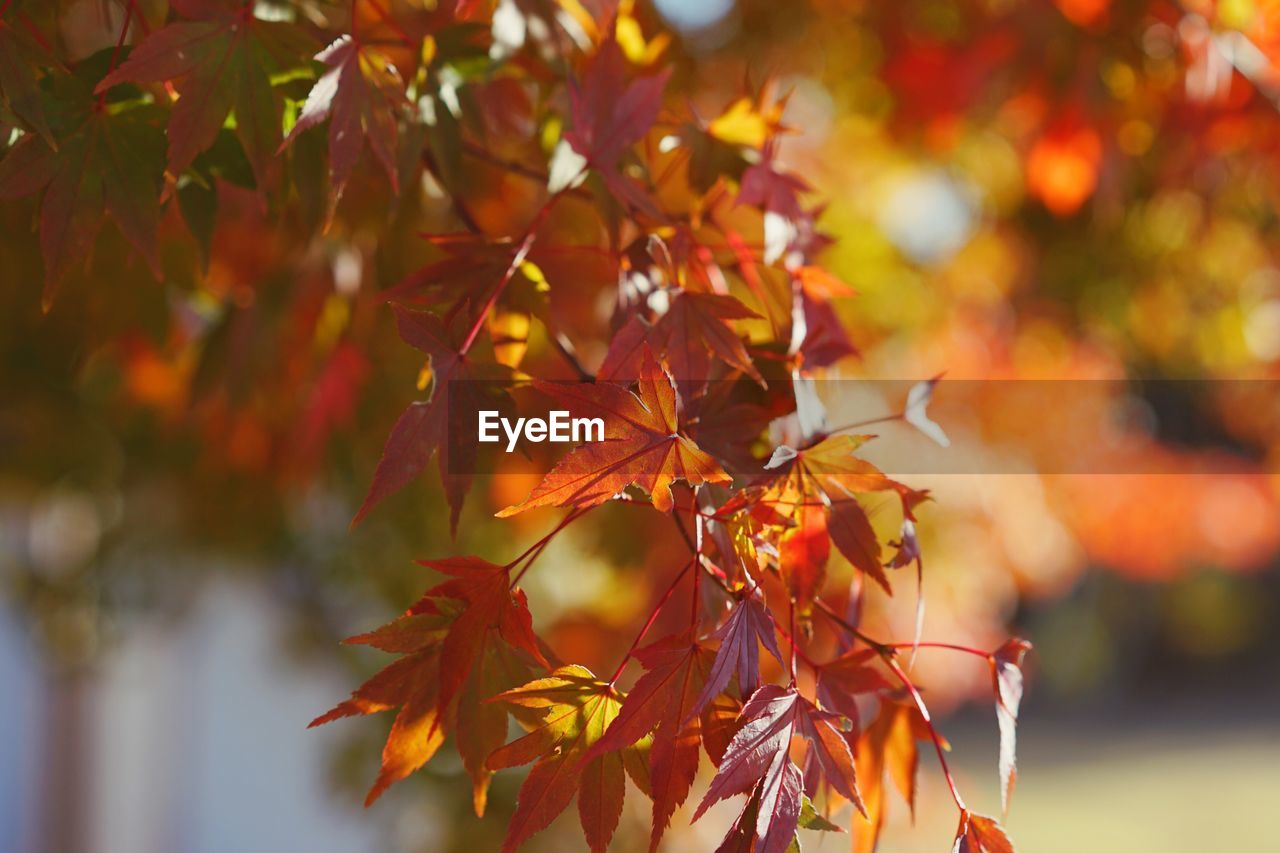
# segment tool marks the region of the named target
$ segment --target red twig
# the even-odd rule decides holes
[[[825,602],[815,597],[814,603],[818,610],[857,639],[875,650],[882,655],[891,655],[895,653],[893,644],[885,643],[874,639],[863,633],[841,616]]]
[[[48,40],[40,31],[26,14],[22,10],[18,10],[16,14],[21,23],[31,37],[39,44],[42,49],[52,57],[59,68],[65,69],[65,65],[57,57],[52,44]]]
[[[775,626],[779,632],[789,644],[793,652],[793,655],[798,654],[801,661],[814,670],[820,669],[820,665],[807,655],[799,646],[792,634],[782,628]]]
[[[13,0],[4,0],[0,5],[0,16],[1,18],[9,8]]]
[[[897,649],[910,648],[930,648],[952,650],[987,659],[991,659],[991,654],[973,647],[941,642],[931,642],[909,643],[895,642],[887,645],[891,648]]]
[[[559,522],[555,528],[527,549],[523,553],[506,565],[509,570],[527,558],[527,563],[519,570],[509,583],[513,589],[519,581],[554,537],[572,522],[586,513],[587,509],[575,509]]]
[[[107,71],[107,77],[116,69],[120,52],[127,37],[136,8],[136,0],[128,0],[124,18],[119,35],[111,55]],[[107,90],[99,94],[98,103],[98,108],[102,109],[106,101]]]
[[[833,434],[849,430],[858,429],[877,424],[895,422],[904,419],[905,413],[898,413],[846,424],[829,430],[827,430],[827,434]]]
[[[795,600],[794,596],[789,596],[788,601],[788,639],[791,648],[790,661],[790,666],[791,686],[794,687],[797,682],[797,661],[798,645],[795,640],[796,627],[795,610]]]
[[[390,13],[382,4],[379,0],[368,0],[368,1],[382,22],[387,25],[406,46],[412,49],[417,49],[418,45],[403,29],[394,19]],[[354,4],[355,0],[353,0],[353,14],[354,12]]]
[[[694,503],[692,507],[694,511],[695,537],[695,552],[693,556],[693,560],[700,563],[704,536],[703,521],[701,517],[696,514],[697,487],[694,489]],[[700,585],[701,571],[695,571],[694,576],[691,609],[691,628],[696,631],[699,622],[700,598]]]
[[[608,684],[612,687],[621,675],[632,656],[654,623],[663,608],[672,596],[677,586],[689,570],[699,562],[695,557],[688,562],[675,577],[653,610],[610,679]]]
[[[911,696],[926,724],[955,805],[963,812],[968,810],[960,795],[946,759],[940,736],[932,722],[930,713],[919,691],[909,677],[893,658],[893,653],[881,654],[886,664],[901,682]]]
[[[546,219],[555,203],[561,197],[562,192],[553,195],[544,203],[528,226],[512,259],[502,277],[491,293],[470,330],[459,351],[459,355],[465,356],[475,341],[487,317],[533,246],[539,228]]]

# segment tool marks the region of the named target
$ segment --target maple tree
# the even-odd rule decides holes
[[[228,0],[116,1],[111,44],[74,58],[52,39],[38,2],[0,1],[0,200],[32,199],[49,309],[97,251],[112,252],[107,217],[155,278],[180,279],[209,264],[215,232],[268,211],[309,251],[347,258],[335,243],[377,256],[386,288],[357,297],[299,289],[280,327],[316,330],[315,367],[288,347],[272,395],[289,398],[314,367],[302,413],[269,442],[244,399],[214,394],[205,436],[235,465],[300,467],[353,419],[376,352],[357,347],[353,328],[387,315],[416,363],[418,385],[399,384],[400,406],[353,522],[366,524],[435,463],[453,531],[463,530],[481,466],[456,430],[481,408],[510,412],[548,402],[605,422],[605,441],[572,448],[522,498],[502,493],[494,508],[510,529],[551,528],[516,560],[435,556],[421,565],[444,578],[391,623],[347,641],[399,657],[313,723],[395,711],[368,804],[452,742],[471,781],[473,810],[484,814],[494,773],[530,764],[507,834],[512,850],[546,827],[575,800],[587,845],[604,850],[617,829],[628,781],[652,802],[650,846],[656,849],[693,790],[703,754],[716,769],[693,820],[723,798],[743,798],[722,850],[786,851],[802,829],[852,832],[857,850],[874,850],[889,809],[890,784],[914,810],[920,746],[935,753],[959,814],[955,850],[1011,850],[998,822],[970,811],[947,764],[947,746],[910,664],[922,648],[989,666],[999,739],[998,780],[1006,811],[1016,782],[1016,731],[1027,642],[1013,638],[991,652],[923,637],[925,558],[916,512],[930,495],[888,476],[862,457],[875,421],[837,429],[828,422],[809,380],[856,352],[846,315],[854,290],[822,265],[830,245],[811,186],[781,156],[786,98],[765,82],[705,110],[691,104],[689,70],[666,58],[670,41],[652,15],[632,2],[417,0],[258,4]],[[688,552],[668,565],[661,594],[607,680],[560,656],[538,633],[521,581],[528,572],[563,571],[545,554],[564,529],[609,505],[661,517],[666,538]],[[1039,128],[1027,147],[1028,191],[1053,216],[1070,216],[1098,192],[1104,118],[1072,108]],[[938,135],[1010,52],[1005,38],[963,48],[911,43],[883,71]],[[246,238],[243,253],[213,272],[234,312],[226,337],[253,338],[251,304],[272,303],[270,288],[245,291],[239,279],[293,278],[297,269],[262,259]],[[877,638],[860,621],[864,586],[917,601],[914,637]],[[916,385],[893,416],[941,444],[947,436],[926,414],[933,378]],[[368,246],[425,223],[429,233],[401,257]],[[200,262],[183,265],[163,250],[178,239],[200,245]],[[1090,26],[1109,4],[1059,3]],[[154,353],[141,344],[127,356],[143,377]],[[168,385],[137,384],[163,410]],[[236,359],[210,385],[234,385]],[[510,721],[528,733],[507,742]]]
[[[833,607],[827,569],[833,544],[858,573],[893,593],[897,567],[922,564],[912,511],[928,495],[892,480],[856,454],[869,437],[829,429],[807,377],[854,350],[827,303],[852,292],[818,265],[826,239],[802,198],[810,188],[775,160],[783,103],[767,92],[737,100],[709,122],[678,106],[661,36],[628,1],[592,12],[578,3],[445,3],[405,8],[370,0],[311,19],[264,16],[255,4],[218,0],[175,0],[165,16],[126,0],[117,43],[68,69],[27,39],[26,3],[4,3],[3,43],[36,65],[0,64],[5,104],[25,132],[0,161],[0,198],[42,194],[39,214],[48,307],[75,263],[89,254],[105,213],[159,276],[157,233],[172,201],[206,254],[223,182],[236,183],[270,206],[312,192],[317,134],[327,134],[327,197],[317,231],[331,229],[368,150],[393,196],[425,174],[441,186],[463,231],[427,237],[441,253],[385,291],[402,340],[426,357],[418,385],[424,393],[393,426],[356,523],[437,461],[455,531],[477,471],[458,427],[483,406],[514,412],[519,394],[533,394],[605,423],[604,441],[577,446],[552,466],[526,499],[498,512],[500,518],[561,506],[568,514],[517,560],[499,565],[480,556],[431,558],[422,565],[446,577],[393,622],[349,640],[399,657],[312,725],[394,709],[396,713],[366,804],[422,766],[451,738],[472,781],[474,811],[483,814],[493,773],[530,763],[503,849],[515,850],[575,800],[590,849],[606,849],[621,816],[627,776],[652,803],[652,849],[689,796],[704,752],[718,768],[693,820],[722,798],[746,797],[722,850],[787,851],[801,827],[835,831],[830,818],[847,801],[861,846],[874,848],[885,807],[879,777],[887,767],[910,802],[914,796],[914,737],[932,739],[962,817],[957,845],[991,850],[1003,835],[993,821],[969,813],[956,789],[922,695],[900,660],[903,650],[928,644],[873,640],[854,625],[857,601]],[[562,529],[604,504],[619,502],[665,514],[690,552],[609,680],[559,658],[538,636],[520,581]],[[486,225],[464,181],[466,159],[530,185],[532,210],[516,230]],[[575,254],[599,256],[618,284],[611,327],[594,331],[575,318],[575,284],[557,262]],[[1011,785],[1022,643],[983,656],[995,668],[1006,797]],[[881,492],[898,497],[901,536],[888,557],[862,501]],[[531,328],[536,322],[574,378],[525,371]],[[573,243],[554,236],[560,209],[573,204],[598,211],[596,234]],[[647,636],[683,584],[691,604],[685,628],[653,641]],[[469,102],[490,93],[486,126],[462,102],[458,70],[488,57],[465,91]],[[606,344],[592,371],[578,349],[603,331]],[[924,401],[913,393],[902,418],[925,429]],[[622,681],[633,659],[644,671],[627,689]],[[507,743],[509,717],[529,732]],[[897,720],[915,720],[904,745]],[[761,666],[762,647],[781,671]]]

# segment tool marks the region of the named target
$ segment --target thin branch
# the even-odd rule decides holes
[[[819,598],[815,598],[814,603],[818,610],[857,639],[875,650],[882,655],[895,655],[895,644],[886,643],[876,640],[863,633],[841,616],[824,601]]]
[[[798,643],[790,633],[779,626],[775,625],[777,630],[790,645],[794,655],[799,655],[800,660],[802,661],[813,670],[818,670],[821,666],[811,658],[800,648]]]
[[[518,247],[501,279],[491,293],[459,350],[459,356],[465,356],[475,341],[487,317],[529,253],[536,239],[537,232],[564,191],[562,191],[552,195],[545,201],[528,226]]]
[[[911,696],[926,724],[955,805],[963,812],[968,810],[958,791],[947,761],[941,738],[933,724],[929,710],[917,688],[906,673],[890,655],[882,655],[886,664],[901,682]]]
[[[915,648],[929,648],[950,650],[967,654],[985,659],[991,659],[991,653],[972,647],[942,642],[921,642],[917,643],[903,642],[887,643],[888,648],[898,649]]]
[[[796,627],[795,606],[795,600],[794,596],[788,596],[788,640],[790,644],[791,651],[790,658],[790,668],[791,686],[794,688],[797,682],[797,654],[799,650],[798,645],[795,640]]]
[[[661,598],[648,617],[643,627],[634,640],[620,663],[608,682],[610,687],[615,684],[638,647],[656,620],[662,609],[670,599],[679,583],[688,572],[698,561],[695,557],[685,565],[672,581]]]
[[[851,423],[840,426],[826,431],[828,435],[851,430],[858,429],[879,424],[899,421],[905,418],[904,412],[879,417]]]
[[[398,39],[408,47],[416,50],[418,47],[418,43],[414,41],[394,19],[389,11],[383,5],[379,0],[368,0],[368,1],[382,22],[388,26],[396,35]],[[354,12],[354,4],[355,0],[353,0],[353,14]]]
[[[553,538],[573,521],[587,513],[588,509],[575,509],[559,522],[553,530],[536,542],[520,555],[507,564],[508,571],[527,558],[529,559],[522,568],[518,570],[510,583],[510,587],[514,588],[519,581],[549,544]]]
[[[576,373],[580,381],[589,382],[594,382],[596,376],[586,369],[578,358],[571,341],[551,322],[549,318],[545,318],[543,322],[549,340],[552,346],[556,351]]]
[[[116,69],[120,53],[128,34],[136,8],[136,0],[128,0],[124,18],[119,35],[110,58],[106,77],[110,75]],[[103,108],[106,102],[107,90],[104,89],[99,95],[97,103],[99,111]],[[1,15],[4,10],[0,10]]]

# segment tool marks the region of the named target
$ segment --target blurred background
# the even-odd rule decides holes
[[[1280,379],[1280,3],[1264,0],[865,0],[656,0],[636,13],[673,34],[667,54],[708,122],[763,85],[785,100],[781,161],[807,178],[834,238],[825,264],[858,291],[837,308],[858,351],[832,371],[838,378],[1201,380],[1194,395],[1118,391],[1123,420],[1074,418],[1048,437],[979,406],[946,427],[956,454],[988,459],[1003,473],[911,475],[937,498],[920,512],[927,567],[925,636],[993,648],[1012,630],[1036,644],[1019,732],[1020,780],[1007,825],[1020,850],[1275,850],[1263,821],[1280,794],[1280,418],[1275,395],[1231,393],[1234,381]],[[437,483],[427,476],[349,531],[390,424],[412,394],[420,361],[392,335],[376,294],[425,257],[418,231],[451,231],[449,206],[428,187],[408,193],[388,220],[386,190],[371,170],[353,182],[333,230],[306,243],[234,182],[219,182],[220,213],[204,263],[179,221],[168,222],[163,287],[115,234],[103,235],[88,273],[73,275],[50,314],[42,313],[31,204],[6,202],[0,210],[0,677],[0,849],[19,851],[436,851],[497,849],[521,774],[499,774],[486,820],[474,818],[460,763],[446,751],[366,812],[360,806],[390,720],[304,727],[385,660],[337,643],[400,612],[433,580],[412,559],[457,552],[509,557],[545,532],[545,517],[495,522],[490,511],[524,495],[527,477],[482,479],[453,545]],[[642,591],[675,560],[630,510],[610,508],[556,540],[545,559],[573,566],[575,583],[534,571],[526,580],[539,631],[565,657],[608,668],[647,609]],[[995,725],[985,667],[923,651],[915,665],[950,738],[962,788],[980,811],[999,813]],[[884,850],[947,850],[955,824],[935,762],[923,755],[917,821],[895,800]],[[73,0],[49,6],[65,48],[84,57],[115,42],[123,15],[113,0]],[[709,851],[733,815],[731,803],[691,827],[677,815],[667,850]],[[1122,456],[1128,473],[1063,475],[1041,463],[1062,451]],[[886,635],[911,636],[914,601],[869,599],[868,621]],[[572,812],[530,843],[530,850],[580,849]],[[645,809],[633,795],[614,849],[643,849]],[[825,401],[836,423],[866,412],[838,395]],[[847,837],[813,835],[807,847],[846,850]],[[546,358],[546,341],[532,340],[530,358]]]

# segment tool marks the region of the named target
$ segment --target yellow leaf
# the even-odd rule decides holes
[[[494,309],[488,317],[487,324],[493,344],[495,360],[499,363],[512,368],[518,367],[528,348],[528,338],[531,325],[530,316],[525,312]]]
[[[712,121],[708,131],[714,137],[729,144],[759,148],[764,144],[769,130],[769,124],[765,117],[758,112],[749,98],[743,97],[734,103],[724,114]]]

